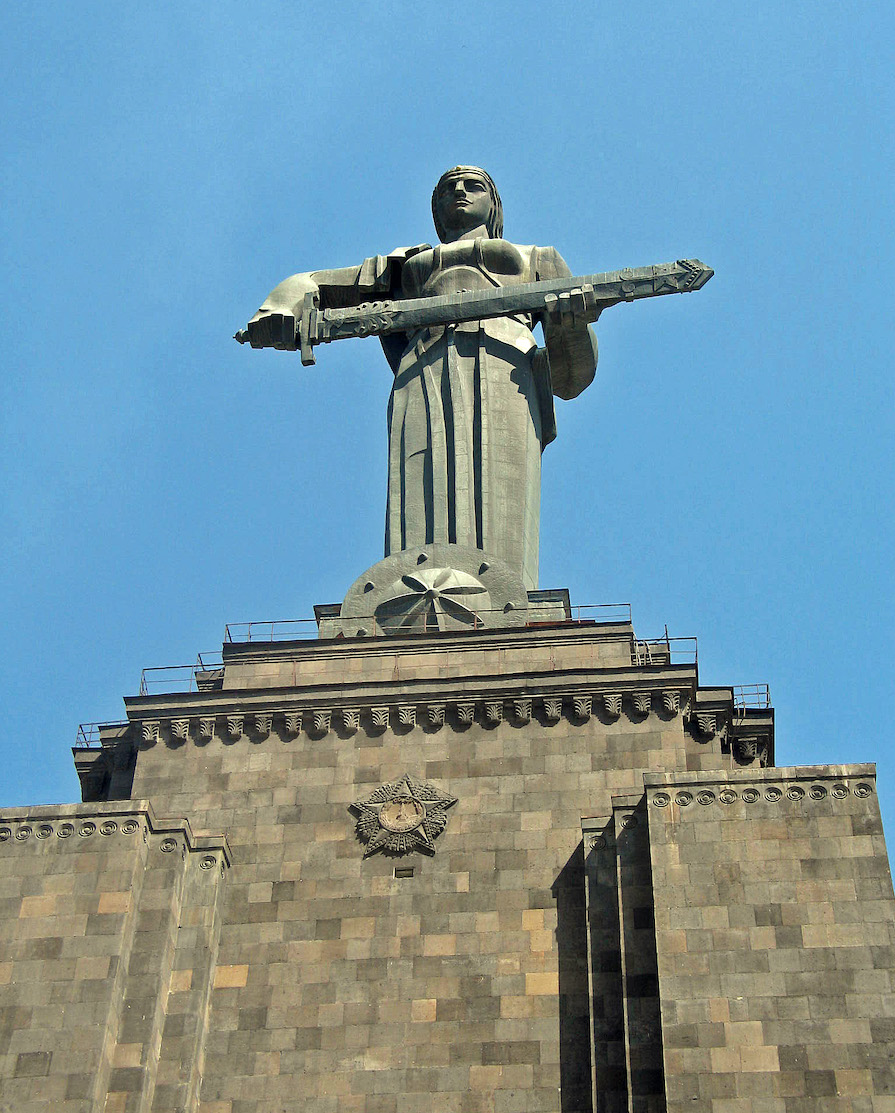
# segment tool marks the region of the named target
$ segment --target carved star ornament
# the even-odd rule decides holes
[[[389,634],[414,629],[437,630],[442,631],[449,628],[484,625],[478,613],[484,611],[486,618],[491,606],[490,595],[481,582],[469,573],[452,568],[439,567],[419,570],[404,575],[392,585],[388,598],[377,607],[375,617],[380,626]]]
[[[457,798],[443,793],[428,782],[420,782],[405,774],[399,781],[384,784],[365,800],[356,801],[349,808],[357,816],[356,833],[359,840],[366,844],[364,858],[380,851],[390,855],[401,855],[415,851],[434,854],[434,841],[447,825],[447,810],[457,803]]]

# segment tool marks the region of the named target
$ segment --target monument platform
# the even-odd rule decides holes
[[[575,619],[563,593],[547,593],[553,616],[523,626],[332,638],[227,641],[218,667],[193,669],[189,691],[153,691],[126,698],[127,721],[97,729],[93,744],[74,748],[84,804],[4,811],[0,817],[0,868],[10,927],[3,950],[3,1099],[18,1110],[261,1112],[288,1110],[427,1113],[433,1102],[457,1113],[569,1113],[573,1111],[885,1109],[893,1099],[893,898],[872,766],[774,769],[774,717],[764,688],[701,687],[693,639],[640,641],[628,619]]]

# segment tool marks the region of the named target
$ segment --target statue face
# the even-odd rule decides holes
[[[439,218],[445,230],[455,237],[473,229],[486,224],[491,213],[492,203],[487,185],[479,177],[458,175],[445,178],[438,186],[436,201]]]

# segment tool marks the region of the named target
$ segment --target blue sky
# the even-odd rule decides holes
[[[698,635],[702,683],[769,683],[777,714],[777,764],[877,761],[888,832],[893,832],[895,761],[886,725],[892,698],[892,483],[893,29],[891,6],[752,2],[618,5],[471,3],[297,4],[266,11],[225,0],[219,4],[20,4],[6,15],[2,85],[6,203],[2,231],[6,319],[2,422],[5,659],[0,684],[6,739],[0,804],[67,802],[79,796],[68,750],[79,722],[118,719],[145,666],[187,663],[220,647],[225,622],[311,616],[314,603],[340,600],[356,577],[382,555],[388,370],[373,340],[331,345],[308,370],[292,355],[239,348],[231,339],[274,283],[294,271],[342,265],[433,237],[428,198],[439,173],[460,161],[488,167],[502,193],[508,239],[557,246],[577,274],[699,256],[717,271],[703,292],[613,308],[601,318],[598,379],[577,401],[558,404],[559,438],[544,454],[540,585],[570,587],[574,603],[631,601],[639,636]]]

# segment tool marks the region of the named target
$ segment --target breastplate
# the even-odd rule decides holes
[[[526,281],[527,261],[514,245],[504,240],[477,239],[473,241],[462,241],[438,246],[413,258],[408,264],[404,292],[410,296],[434,296],[468,290],[492,288]]]

